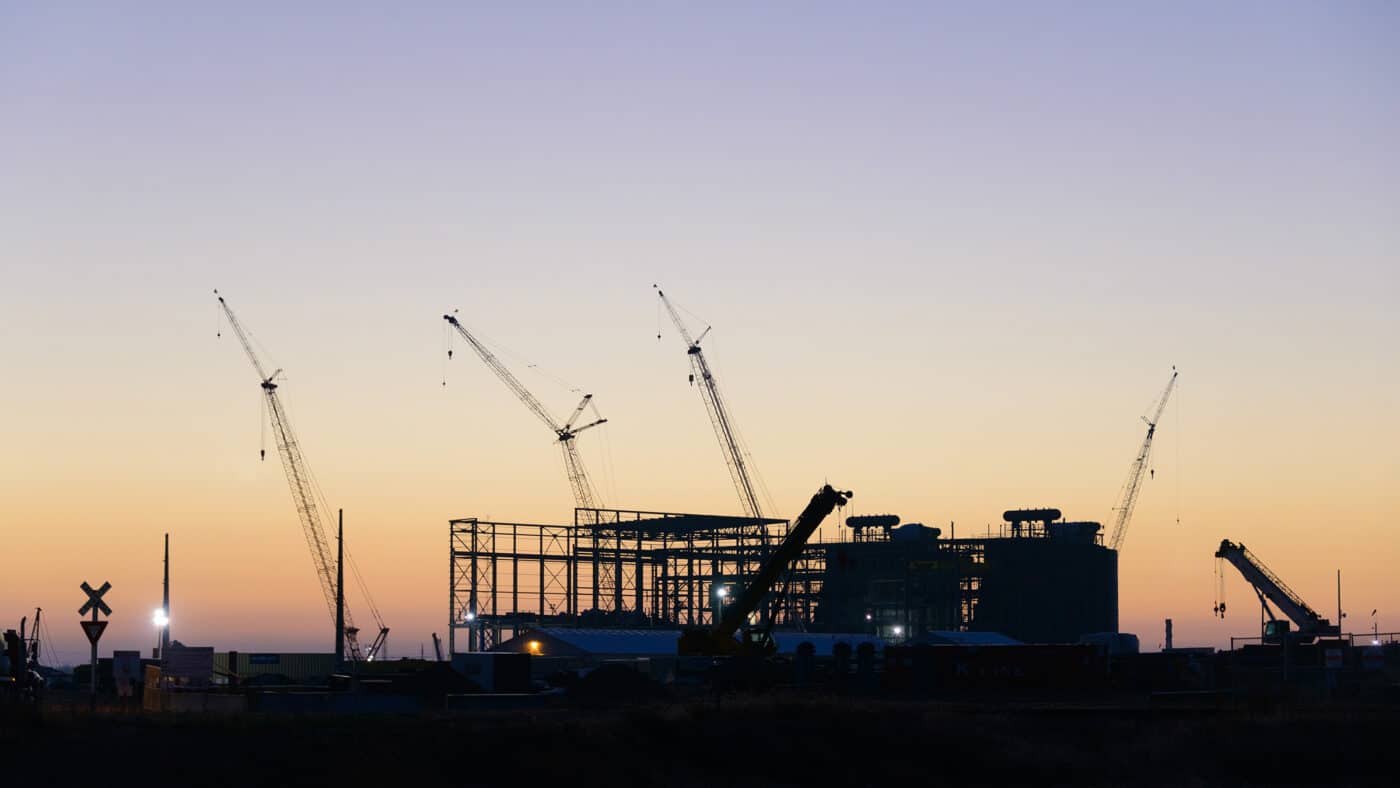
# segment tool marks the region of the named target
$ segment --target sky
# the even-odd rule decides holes
[[[1178,645],[1217,645],[1258,630],[1252,592],[1227,569],[1227,619],[1216,619],[1215,548],[1223,537],[1244,543],[1329,618],[1341,570],[1347,630],[1400,630],[1400,494],[1400,316],[1400,11],[1391,3],[367,3],[0,3],[0,534],[0,626],[43,607],[60,661],[82,659],[78,583],[111,581],[113,616],[102,650],[154,646],[164,532],[172,534],[172,636],[223,650],[328,650],[329,622],[260,403],[258,380],[218,314],[213,288],[224,294],[276,369],[303,450],[331,506],[345,508],[348,545],[391,629],[390,656],[413,655],[446,625],[449,517],[564,523],[573,503],[551,436],[464,347],[447,363],[444,311],[491,340],[546,405],[563,416],[586,388],[610,423],[578,439],[608,506],[733,514],[740,508],[675,332],[658,309],[653,282],[711,331],[706,350],[757,468],[782,513],[792,517],[825,479],[856,492],[855,513],[890,512],[972,536],[1012,507],[1059,506],[1070,518],[1106,520],[1145,430],[1141,419],[1176,365],[1182,371],[1120,561],[1120,625],[1154,649],[1170,616]]]

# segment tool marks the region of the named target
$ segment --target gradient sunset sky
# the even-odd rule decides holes
[[[736,497],[674,331],[658,312],[653,283],[714,326],[706,351],[775,502],[791,517],[825,479],[856,491],[856,513],[890,512],[972,536],[1014,507],[1059,506],[1070,518],[1105,520],[1145,428],[1139,419],[1177,364],[1182,384],[1159,429],[1154,465],[1121,559],[1121,626],[1155,649],[1171,616],[1178,645],[1217,645],[1257,631],[1257,603],[1233,570],[1227,580],[1228,619],[1213,618],[1215,549],[1222,537],[1244,542],[1326,616],[1335,616],[1335,570],[1342,569],[1348,630],[1400,630],[1400,354],[1400,7],[1388,2],[934,3],[238,3],[234,4],[17,2],[0,5],[0,410],[0,628],[43,606],[62,662],[82,659],[78,583],[111,580],[114,615],[102,650],[153,646],[150,611],[160,603],[160,534],[172,533],[174,638],[223,650],[329,650],[330,628],[279,462],[258,462],[261,409],[257,379],[216,312],[217,286],[287,377],[282,388],[306,455],[333,506],[345,507],[351,548],[392,630],[391,655],[415,655],[447,619],[447,519],[461,516],[564,523],[573,503],[551,436],[465,348],[444,365],[444,311],[515,353],[505,360],[561,415],[588,389],[610,424],[578,439],[609,506],[737,513]]]

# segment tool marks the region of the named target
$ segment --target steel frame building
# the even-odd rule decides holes
[[[449,650],[456,652],[458,631],[465,632],[467,651],[486,650],[530,626],[685,626],[708,624],[732,585],[741,584],[758,569],[770,546],[785,535],[788,521],[776,519],[578,507],[572,525],[493,522],[470,518],[450,520],[450,607]]]
[[[569,525],[497,522],[468,518],[450,520],[450,652],[488,650],[527,629],[537,627],[672,628],[710,624],[730,592],[738,590],[787,531],[786,520],[580,507]],[[1117,553],[1104,547],[1100,537],[1080,531],[1071,539],[1062,527],[1087,524],[1010,524],[979,539],[940,539],[935,529],[925,529],[928,541],[913,542],[872,531],[843,541],[809,543],[785,580],[781,609],[771,610],[778,628],[824,631],[866,631],[886,638],[938,629],[996,631],[1031,642],[1071,642],[1084,632],[1117,630]],[[846,554],[863,565],[842,578]],[[844,580],[823,597],[824,584]]]

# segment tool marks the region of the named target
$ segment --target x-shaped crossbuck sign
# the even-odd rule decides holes
[[[110,616],[112,611],[108,605],[102,600],[102,596],[111,588],[110,582],[104,582],[101,587],[95,590],[85,581],[79,587],[88,595],[88,599],[79,610],[79,614],[83,616],[95,608],[103,614]]]

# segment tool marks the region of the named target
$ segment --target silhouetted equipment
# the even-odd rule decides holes
[[[1242,544],[1233,543],[1227,539],[1221,542],[1215,556],[1228,562],[1236,568],[1254,590],[1268,619],[1264,627],[1263,640],[1268,643],[1281,643],[1286,640],[1309,642],[1318,637],[1339,635],[1341,627],[1320,616]],[[1271,601],[1288,619],[1280,619],[1269,605]],[[1290,632],[1289,620],[1298,626],[1296,631]]]
[[[1014,524],[1021,523],[1033,523],[1038,522],[1047,524],[1062,518],[1062,514],[1060,510],[1053,508],[1040,508],[1038,509],[1030,509],[1008,510],[1003,513],[1003,518],[1006,522]]]
[[[899,515],[887,514],[878,515],[862,515],[847,517],[845,521],[847,526],[857,530],[867,528],[882,528],[889,529],[899,525],[901,521]]]
[[[836,490],[829,483],[818,491],[793,523],[783,542],[765,560],[760,568],[735,601],[725,606],[712,627],[687,629],[682,633],[678,647],[680,655],[730,655],[743,653],[760,655],[773,654],[772,616],[761,627],[745,630],[742,643],[733,638],[758,610],[778,579],[801,554],[807,541],[829,514],[852,497],[853,492]]]
[[[1146,416],[1142,417],[1148,428],[1143,442],[1130,468],[1129,473],[1120,492],[1115,525],[1110,538],[1109,547],[1116,551],[1120,550],[1136,504],[1144,473],[1147,469],[1156,428],[1178,377],[1177,369],[1173,367],[1172,376],[1159,397],[1150,419]]]
[[[1047,524],[1047,535],[1053,539],[1091,544],[1095,543],[1097,537],[1102,528],[1100,523],[1093,521],[1060,521]]]
[[[900,516],[891,514],[880,514],[878,515],[859,515],[846,518],[845,524],[853,530],[855,538],[859,540],[866,536],[866,532],[876,529],[882,530],[885,536],[889,537],[893,529],[900,524]]]
[[[0,715],[5,715],[8,704],[12,701],[31,706],[37,702],[44,689],[44,680],[37,670],[38,662],[36,655],[30,650],[31,640],[27,639],[22,622],[20,631],[6,630],[0,643]]]
[[[692,370],[689,382],[694,383],[698,377],[701,383],[699,390],[725,457],[732,478],[738,492],[744,512],[751,517],[758,519],[764,516],[739,434],[727,409],[700,344],[712,328],[707,326],[698,337],[693,337],[673,305],[660,289],[655,286],[661,302],[666,308],[681,337],[685,343]],[[754,533],[766,541],[766,529],[757,528]]]
[[[431,635],[433,641],[435,656],[437,662],[444,662],[441,640],[435,631]]]
[[[577,506],[581,508],[596,508],[599,502],[577,450],[575,439],[579,433],[609,421],[601,417],[577,427],[575,423],[586,408],[591,405],[592,394],[585,395],[569,419],[561,425],[543,405],[505,366],[499,359],[462,325],[454,315],[444,315],[444,320],[451,324],[482,360],[516,396],[522,403],[554,432],[561,448],[568,477],[572,487]]]
[[[268,375],[246,332],[224,299],[216,289],[215,294],[230,324],[258,375],[286,476],[330,615],[335,621],[337,606],[336,567],[331,558],[311,473],[304,458],[279,395],[275,379],[283,372],[280,368]],[[372,661],[383,647],[389,633],[372,599],[362,585],[366,600],[379,632],[368,650],[362,650],[358,640],[358,631],[348,606],[344,607],[344,635],[351,661]]]
[[[42,608],[36,607],[32,628],[26,637],[25,630],[25,621],[21,620],[20,637],[25,643],[30,666],[36,668],[40,665],[41,639],[40,630],[42,618]]]

